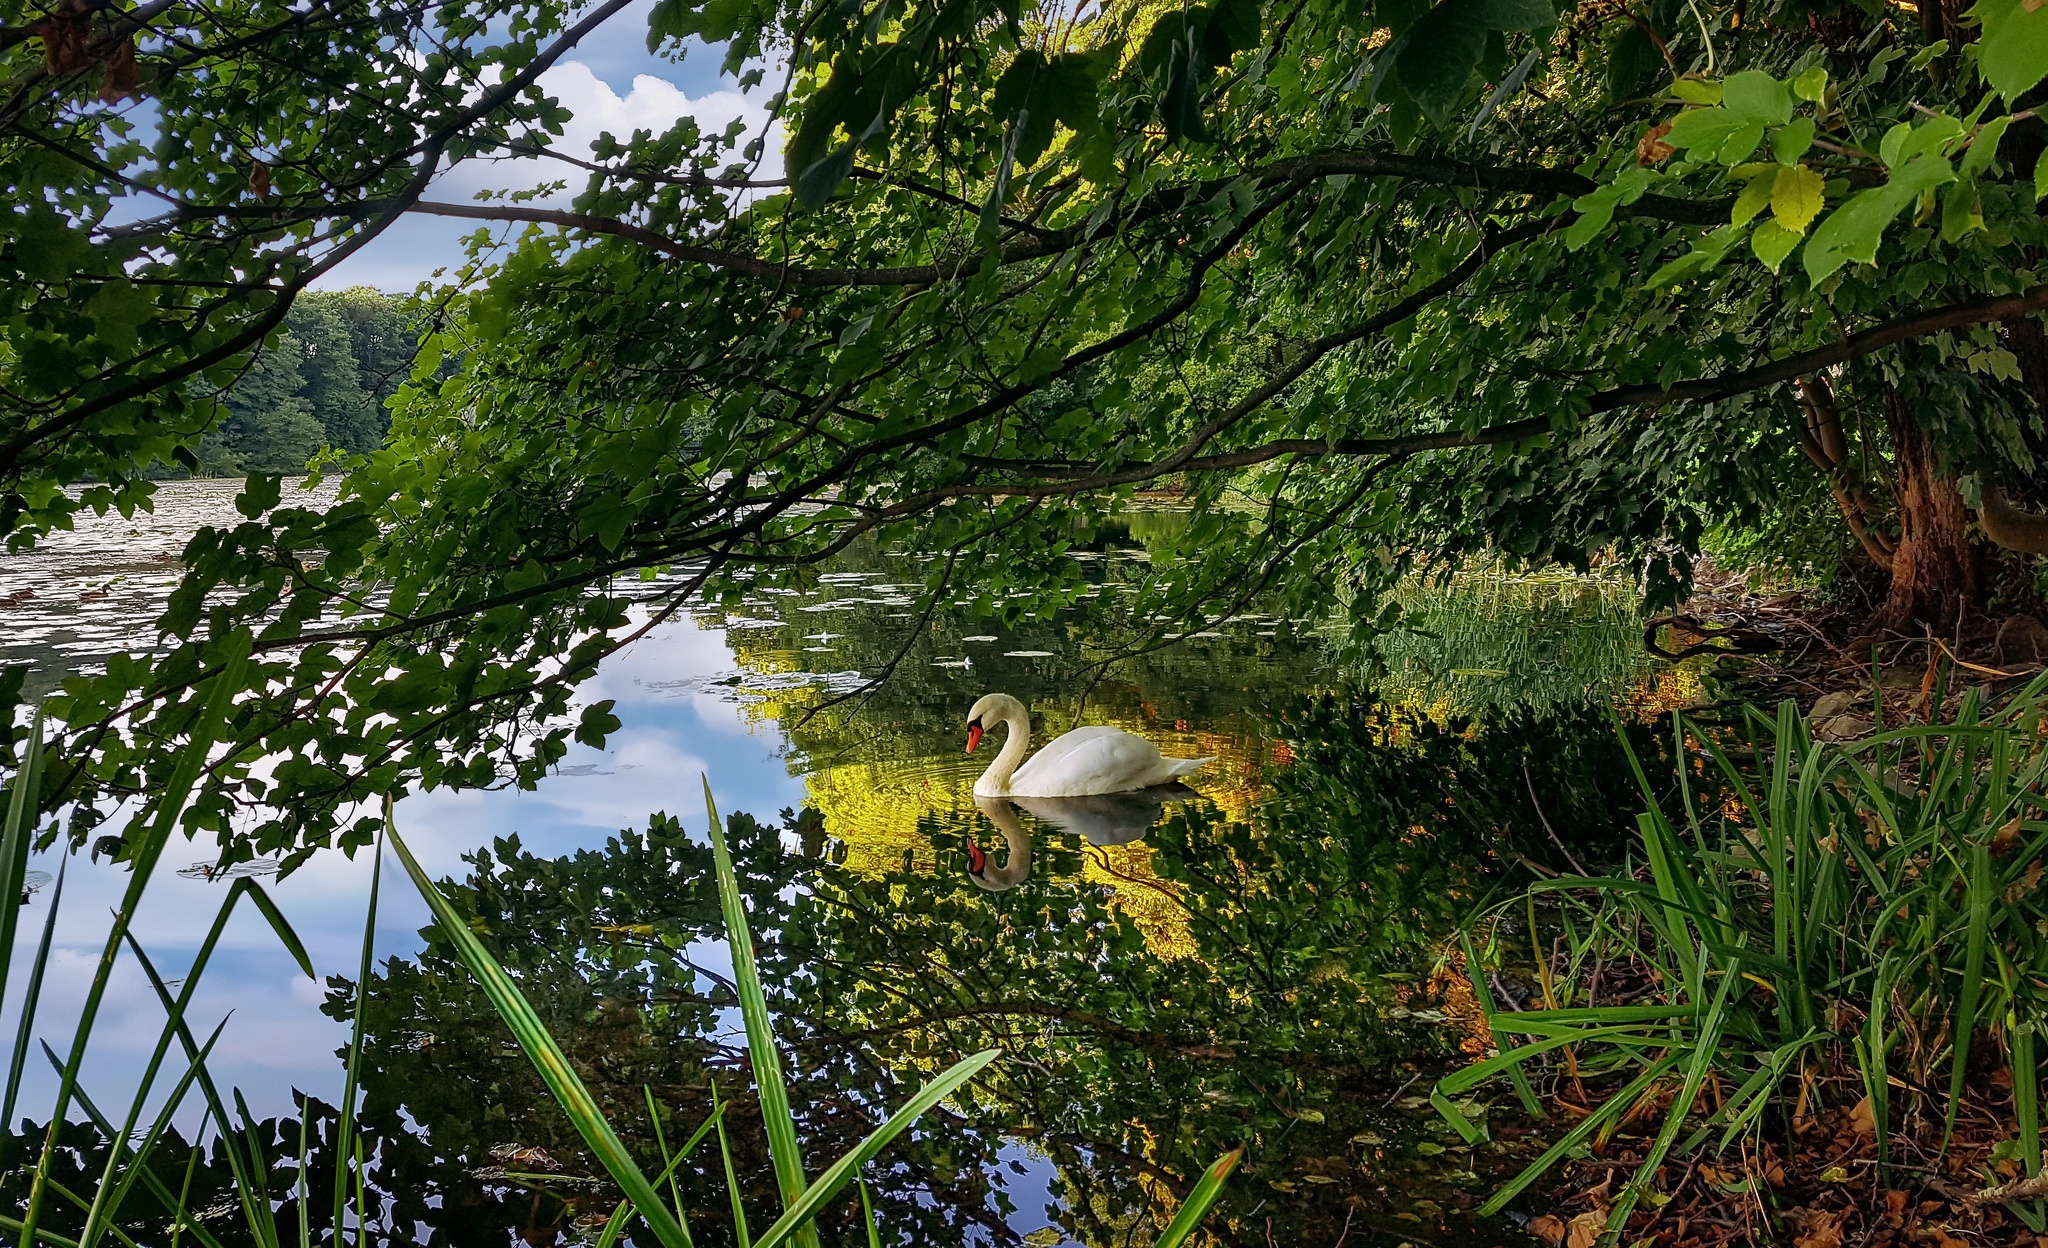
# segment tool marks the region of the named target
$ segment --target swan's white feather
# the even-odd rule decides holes
[[[1212,759],[1172,759],[1163,757],[1155,745],[1143,738],[1108,725],[1077,728],[1053,740],[1017,768],[1005,791],[1011,796],[1060,797],[1114,793],[1146,788],[1165,783],[1193,771]]]

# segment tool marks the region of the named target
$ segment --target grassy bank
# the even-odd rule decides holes
[[[1513,1105],[1548,1118],[1556,1143],[1491,1202],[1546,1210],[1531,1227],[1551,1242],[1757,1243],[2032,1242],[2047,1225],[2039,1128],[2040,1035],[2048,986],[2048,896],[2041,893],[2048,765],[2040,728],[2044,684],[2039,681],[1990,707],[1971,691],[1943,722],[1888,725],[1854,743],[1818,741],[1792,704],[1715,727],[1673,717],[1681,761],[1676,802],[1649,802],[1631,857],[1613,874],[1547,879],[1483,917],[1467,950],[1499,1053],[1438,1083],[1436,1104],[1468,1139],[1482,1136],[1486,1105]]]

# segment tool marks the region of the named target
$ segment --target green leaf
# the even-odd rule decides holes
[[[1395,64],[1395,77],[1417,105],[1434,124],[1443,125],[1461,99],[1485,49],[1487,28],[1465,11],[1458,0],[1450,0],[1431,9],[1406,33],[1410,35]]]
[[[756,18],[753,0],[660,0],[650,12],[647,45],[649,52],[656,52],[664,42],[696,36],[713,45],[729,41]]]
[[[1954,243],[1973,231],[1985,228],[1978,186],[1974,180],[1959,180],[1949,186],[1943,195],[1941,233],[1944,242]]]
[[[802,170],[797,179],[795,189],[798,202],[806,207],[813,208],[821,207],[850,175],[855,162],[856,153],[853,144],[847,144]]]
[[[1751,237],[1752,250],[1760,261],[1774,273],[1778,272],[1783,262],[1799,244],[1802,234],[1786,228],[1771,219],[1759,223]]]
[[[1093,57],[1073,52],[1049,59],[1033,48],[1021,52],[997,82],[990,107],[1000,117],[1010,118],[1016,133],[1013,144],[1006,134],[1006,146],[1013,147],[1014,163],[1028,167],[1036,162],[1055,137],[1057,123],[1063,123],[1077,132],[1098,128],[1100,121]]]
[[[2036,203],[2048,198],[2048,151],[2044,151],[2041,157],[2037,160],[2033,177]]]
[[[1824,179],[1819,173],[1803,165],[1780,167],[1772,183],[1770,202],[1773,216],[1779,225],[1801,237],[1824,205]]]
[[[1774,159],[1780,164],[1791,165],[1799,163],[1811,146],[1816,127],[1812,118],[1800,117],[1774,131],[1771,136],[1771,145]]]
[[[1987,170],[1995,156],[1999,143],[2012,120],[2011,116],[2001,116],[1986,123],[1980,128],[1965,151],[1958,169],[1959,176],[1966,178],[1975,178]]]
[[[1989,84],[2008,100],[2013,100],[2032,89],[2048,72],[2048,6],[2030,4],[2025,0],[1981,0],[1966,14],[1981,22],[1982,34],[1977,43],[1980,69]]]
[[[1709,158],[1720,151],[1730,137],[1742,127],[1742,120],[1725,108],[1709,107],[1682,113],[1671,122],[1671,129],[1664,137],[1664,141],[1681,150],[1706,149]]]
[[[1541,57],[1542,48],[1532,48],[1500,82],[1475,116],[1466,133],[1468,141],[1474,137],[1480,127],[1502,104],[1516,95],[1521,89],[1529,74]]]
[[[1739,124],[1730,134],[1721,148],[1719,157],[1722,163],[1732,165],[1746,160],[1756,149],[1763,139],[1765,124],[1760,121],[1747,121]]]
[[[282,477],[276,474],[252,473],[246,479],[243,490],[235,500],[236,510],[245,517],[253,520],[277,506],[281,498]]]
[[[1203,31],[1203,52],[1209,63],[1220,68],[1229,64],[1236,52],[1252,47],[1258,43],[1261,31],[1261,0],[1213,0]]]
[[[1576,252],[1585,248],[1610,222],[1620,197],[1612,186],[1598,188],[1574,200],[1573,207],[1580,215],[1565,231],[1564,238],[1568,250]]]
[[[1183,13],[1168,13],[1155,24],[1140,52],[1141,63],[1163,80],[1157,106],[1169,140],[1173,142],[1207,137],[1201,109],[1201,87],[1211,69],[1202,53],[1201,22],[1207,11],[1199,8]]]
[[[1723,87],[1723,106],[1740,119],[1768,125],[1784,125],[1790,120],[1792,104],[1791,94],[1787,84],[1762,71],[1747,70],[1728,76]]]
[[[977,224],[977,236],[985,242],[995,240],[1000,225],[1001,210],[1008,197],[1008,190],[1014,173],[1020,137],[1029,120],[1028,110],[1021,110],[1006,126],[997,169],[988,193],[981,207]]]
[[[1804,71],[1792,80],[1790,86],[1794,95],[1801,99],[1811,102],[1818,102],[1823,99],[1828,81],[1828,70],[1823,66],[1814,66]]]
[[[1643,284],[1649,289],[1658,289],[1676,284],[1692,277],[1714,264],[1720,258],[1719,253],[1694,249],[1659,267]]]
[[[1941,39],[1923,48],[1912,56],[1908,64],[1910,69],[1921,69],[1948,52],[1950,45],[1948,40]]]
[[[1811,280],[1817,284],[1849,262],[1873,263],[1884,230],[1906,205],[1910,197],[1899,196],[1889,186],[1862,191],[1845,202],[1816,226],[1803,255],[1803,264]]]
[[[1738,195],[1732,210],[1731,221],[1738,226],[1747,224],[1772,202],[1775,175],[1767,173],[1752,178]]]
[[[1672,94],[1690,103],[1709,106],[1720,104],[1723,98],[1722,86],[1717,80],[1689,78],[1679,78],[1672,85]]]
[[[1887,167],[1895,170],[1917,156],[1939,153],[1966,131],[1960,119],[1945,114],[1929,119],[1917,127],[1903,121],[1889,129],[1880,144],[1880,158]]]

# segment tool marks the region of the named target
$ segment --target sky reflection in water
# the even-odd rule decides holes
[[[964,710],[980,693],[1000,689],[1030,701],[1039,743],[1076,722],[1111,722],[1154,738],[1169,755],[1218,755],[1178,803],[1241,821],[1289,750],[1266,734],[1265,715],[1335,679],[1321,638],[1287,621],[1258,617],[1199,632],[1175,646],[1119,667],[1078,699],[1075,676],[1102,612],[1002,626],[950,617],[914,644],[894,680],[869,702],[831,709],[800,725],[796,714],[890,661],[907,612],[916,565],[859,549],[806,595],[760,595],[731,610],[678,619],[611,659],[579,693],[579,703],[611,697],[623,726],[603,752],[577,745],[537,791],[425,793],[399,805],[400,825],[430,874],[462,880],[471,872],[462,855],[516,830],[526,852],[548,859],[602,846],[621,829],[642,829],[656,810],[701,826],[700,773],[709,774],[722,806],[771,822],[781,809],[814,806],[848,870],[873,877],[904,869],[968,876],[967,839],[977,837],[992,860],[974,884],[998,893],[1047,877],[1092,883],[1136,924],[1153,956],[1170,960],[1193,951],[1188,914],[1156,878],[1145,831],[1156,810],[977,810],[970,785],[986,761],[960,753]],[[176,569],[167,558],[197,522],[232,522],[232,486],[204,481],[166,485],[156,517],[88,522],[27,558],[0,563],[1,663],[35,661],[44,688],[53,670],[146,641]],[[319,1012],[326,988],[303,977],[253,910],[233,921],[193,1005],[203,1029],[234,1012],[211,1063],[221,1085],[241,1087],[258,1116],[291,1113],[293,1089],[338,1098],[346,1029]],[[272,887],[322,975],[355,976],[370,862],[329,852]],[[38,1032],[67,1036],[127,875],[122,869],[77,858],[71,865]],[[88,1091],[101,1101],[121,1101],[154,1043],[161,1012],[141,973],[126,961],[116,975],[90,1055]],[[166,976],[188,964],[225,885],[167,871],[152,882],[135,930]],[[1038,1147],[1009,1143],[998,1154],[1023,1172],[1009,1179],[1010,1226],[1027,1231],[1051,1221],[1058,1180]],[[378,958],[417,959],[428,912],[399,876],[387,881],[377,935]],[[1116,583],[1143,573],[1145,523],[1077,549],[1117,601]],[[1476,667],[1440,646],[1434,669],[1406,664],[1418,693],[1442,694],[1430,681],[1470,679]],[[48,1068],[33,1062],[22,1103],[29,1115],[55,1094]],[[1607,662],[1626,648],[1588,646],[1567,627],[1561,633],[1580,661]],[[167,854],[173,865],[206,860],[206,847],[179,842]],[[1555,673],[1538,643],[1511,662]],[[712,970],[727,969],[721,951],[693,946],[689,954]],[[24,923],[41,924],[52,890],[33,900]],[[1484,628],[1465,640],[1496,645]],[[1612,678],[1633,676],[1622,657]]]

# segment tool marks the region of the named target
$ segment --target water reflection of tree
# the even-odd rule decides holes
[[[1190,636],[1169,647],[1146,649],[1145,642],[1185,627],[1147,617],[1140,602],[1151,570],[1141,540],[1130,535],[1132,521],[1069,535],[1064,557],[1081,556],[1091,592],[1076,598],[1018,600],[1016,609],[990,616],[953,601],[937,607],[923,629],[910,632],[908,602],[875,587],[919,581],[930,559],[887,552],[870,540],[856,543],[835,560],[819,600],[761,599],[708,617],[715,624],[742,615],[756,624],[729,634],[743,664],[753,672],[891,673],[881,686],[805,721],[782,715],[802,764],[913,758],[959,736],[965,709],[979,692],[999,688],[1030,703],[1047,730],[1064,731],[1080,709],[1083,687],[1094,715],[1122,722],[1185,723],[1218,732],[1243,731],[1249,713],[1299,691],[1326,669],[1325,642],[1304,627],[1275,622],[1261,627],[1273,637],[1239,626],[1218,637]],[[795,711],[810,709],[828,696],[808,684],[793,697]],[[1083,665],[1137,648],[1098,679]],[[831,633],[826,654],[808,648],[822,633]],[[1047,656],[1008,657],[1004,651],[1045,651]],[[964,637],[993,635],[997,643],[966,643]],[[1170,526],[1179,518],[1160,512],[1155,523]],[[942,665],[971,657],[972,669]],[[835,602],[830,610],[804,611]]]
[[[1238,821],[1207,805],[1185,806],[1151,834],[1157,878],[1117,886],[1164,890],[1186,914],[1190,948],[1162,955],[1084,865],[1086,842],[1041,829],[1032,878],[1000,896],[974,890],[959,868],[966,836],[989,834],[968,816],[927,816],[921,826],[947,870],[863,875],[786,848],[818,835],[801,819],[776,834],[740,816],[734,829],[772,995],[802,1083],[796,1098],[815,1158],[846,1148],[903,1089],[966,1052],[994,1045],[1010,1056],[972,1087],[966,1119],[940,1114],[875,1177],[884,1225],[910,1242],[954,1242],[977,1223],[1000,1240],[1017,1140],[1051,1162],[1055,1221],[1074,1239],[1110,1245],[1172,1203],[1205,1161],[1242,1142],[1252,1160],[1226,1211],[1285,1241],[1330,1242],[1346,1223],[1416,1237],[1432,1222],[1452,1234],[1480,1186],[1465,1158],[1431,1135],[1427,1116],[1400,1110],[1407,1083],[1452,1059],[1467,1037],[1426,982],[1453,924],[1489,886],[1526,859],[1555,862],[1559,854],[1535,809],[1579,852],[1597,853],[1636,806],[1610,720],[1594,709],[1469,735],[1362,698],[1305,703],[1283,725],[1295,757],[1256,819]],[[708,1071],[733,1095],[741,1156],[763,1217],[773,1196],[739,1047],[718,1016],[731,1000],[712,966],[691,966],[719,930],[704,852],[659,818],[647,835],[623,834],[601,850],[545,861],[504,841],[453,894],[475,916],[636,1145],[652,1155],[640,1087],[672,1109],[671,1138],[709,1111]],[[368,1119],[382,1134],[418,1122],[435,1155],[476,1161],[501,1142],[539,1145],[579,1168],[577,1144],[446,951],[431,945],[418,963],[390,962],[372,986]],[[718,1188],[698,1177],[685,1193],[706,1224],[723,1224]]]
[[[1085,863],[1098,849],[1041,827],[1031,878],[1004,894],[983,894],[964,878],[964,838],[989,832],[966,815],[927,816],[920,830],[938,850],[942,871],[863,874],[835,866],[813,815],[769,827],[735,815],[731,830],[814,1166],[850,1147],[911,1085],[966,1052],[994,1045],[1009,1056],[970,1087],[964,1116],[939,1111],[871,1172],[884,1232],[900,1243],[1013,1242],[1014,1164],[1050,1177],[1050,1216],[1065,1235],[1092,1245],[1142,1243],[1208,1159],[1240,1143],[1250,1154],[1216,1225],[1223,1243],[1368,1241],[1383,1235],[1425,1244],[1500,1233],[1470,1224],[1469,1210],[1511,1158],[1463,1152],[1413,1106],[1415,1088],[1473,1037],[1431,979],[1453,927],[1479,896],[1527,863],[1604,854],[1639,806],[1610,719],[1594,707],[1473,730],[1398,711],[1363,695],[1297,703],[1274,728],[1293,754],[1253,819],[1190,803],[1152,832],[1154,877],[1115,885],[1155,890],[1185,913],[1187,942],[1161,951]],[[633,1148],[656,1164],[642,1088],[652,1088],[672,1142],[710,1113],[711,1079],[719,1080],[757,1227],[773,1211],[774,1187],[716,944],[721,933],[707,853],[671,818],[560,860],[535,857],[510,838],[474,856],[471,877],[449,891],[522,985]],[[617,1198],[608,1188],[571,1182],[594,1171],[529,1065],[447,949],[431,939],[417,960],[388,960],[369,986],[364,1110],[383,1225],[432,1228],[435,1243],[503,1243],[507,1230],[546,1244]],[[700,1243],[725,1243],[725,1198],[708,1151],[682,1184]],[[496,1146],[540,1148],[568,1178],[507,1179]],[[9,1136],[0,1187],[15,1195],[27,1154]],[[854,1242],[851,1201],[828,1215],[827,1236]],[[294,1124],[266,1126],[278,1157],[296,1150]],[[347,1017],[354,989],[337,981],[329,1011]],[[1657,752],[1657,733],[1629,730],[1638,750]],[[316,1174],[327,1125],[315,1116]]]

